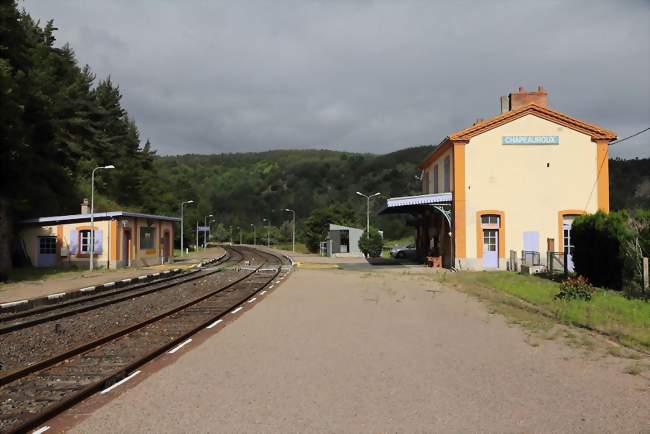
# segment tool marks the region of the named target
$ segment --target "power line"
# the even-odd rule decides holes
[[[610,146],[624,141],[639,135],[649,130],[650,130],[650,127],[647,128],[625,138],[613,141],[609,143]]]

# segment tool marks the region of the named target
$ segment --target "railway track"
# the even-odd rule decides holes
[[[25,432],[86,398],[123,378],[138,367],[168,350],[218,319],[247,300],[283,273],[283,258],[271,253],[253,250],[231,249],[240,254],[245,265],[240,267],[239,277],[235,280],[212,290],[202,296],[155,316],[77,347],[67,349],[59,354],[0,378],[0,432]]]
[[[7,333],[50,321],[52,321],[129,300],[209,276],[220,271],[217,267],[229,262],[238,263],[243,261],[243,256],[232,249],[235,255],[229,253],[220,261],[205,269],[193,269],[183,274],[166,277],[143,283],[138,283],[113,290],[107,290],[91,295],[76,298],[48,305],[38,306],[32,309],[17,312],[0,316],[0,336]]]

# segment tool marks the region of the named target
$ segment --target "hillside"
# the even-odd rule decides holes
[[[154,167],[169,197],[165,201],[165,193],[161,193],[157,210],[178,213],[178,201],[193,199],[197,205],[187,208],[187,230],[198,218],[201,222],[205,215],[214,214],[218,223],[249,228],[251,223],[261,224],[263,218],[269,218],[275,227],[290,220],[290,213],[279,211],[288,208],[295,209],[299,222],[307,217],[314,209],[336,204],[348,207],[354,211],[359,224],[365,221],[366,202],[354,192],[374,193],[379,191],[385,196],[416,194],[420,192],[420,183],[416,178],[418,165],[432,150],[433,146],[419,146],[405,149],[383,155],[353,153],[324,150],[277,150],[265,152],[210,155],[190,155],[159,157],[155,159]],[[399,236],[409,232],[402,219],[383,217],[380,226],[391,236]],[[372,201],[376,207],[382,200]]]

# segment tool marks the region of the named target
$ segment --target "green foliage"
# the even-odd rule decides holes
[[[620,211],[607,214],[599,213],[581,216],[574,221],[572,229],[572,236],[575,246],[573,257],[576,272],[584,276],[597,286],[620,290],[624,289],[632,293],[640,290],[641,274],[641,263],[643,255],[648,255],[648,247],[650,243],[650,211],[636,211],[629,213],[625,211]]]
[[[308,249],[312,252],[318,252],[320,243],[326,239],[329,229],[329,224],[335,224],[347,226],[354,226],[356,223],[353,210],[345,205],[338,204],[334,204],[323,208],[318,208],[312,211],[308,218],[305,220],[303,228],[303,238]]]
[[[573,259],[576,273],[589,279],[594,285],[619,290],[623,287],[624,264],[622,247],[623,241],[629,237],[629,230],[626,225],[627,217],[622,213],[613,213],[607,214],[599,213],[580,216],[575,219],[572,228],[572,239],[575,245]]]
[[[384,241],[382,236],[376,228],[370,228],[370,232],[364,231],[359,241],[359,248],[366,256],[373,257],[377,257],[381,256]]]
[[[626,160],[618,158],[609,160],[610,198],[611,202],[610,205],[612,210],[635,209],[650,209],[650,158],[638,158]]]
[[[556,294],[555,298],[563,300],[579,300],[590,301],[595,293],[595,288],[589,284],[588,280],[580,275],[576,277],[570,277],[561,282],[559,286],[560,290],[558,294]]]
[[[483,288],[488,287],[516,297],[543,309],[550,316],[565,324],[581,325],[604,333],[623,343],[646,351],[650,350],[650,305],[647,301],[627,298],[617,292],[604,290],[595,292],[591,301],[587,303],[577,300],[559,300],[555,298],[559,290],[559,284],[543,278],[506,272],[477,273],[473,272],[460,272],[450,274],[450,279],[460,282],[459,288],[473,292],[482,297],[487,297],[496,303],[511,305],[512,301],[498,297],[494,298]],[[474,287],[475,282],[479,284],[479,288]]]

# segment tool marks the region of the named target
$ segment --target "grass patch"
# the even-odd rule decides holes
[[[630,375],[639,375],[650,369],[650,365],[649,367],[648,364],[641,362],[637,361],[627,366],[624,370],[624,372]]]
[[[459,289],[480,296],[488,289],[495,290],[500,297],[488,296],[498,304],[514,305],[520,308],[537,309],[542,313],[564,324],[582,326],[610,336],[625,345],[645,351],[650,351],[650,303],[640,300],[628,299],[618,293],[612,291],[598,290],[591,301],[573,300],[558,300],[554,298],[559,291],[559,283],[534,276],[530,276],[506,272],[459,272],[452,275]],[[576,342],[580,346],[590,346],[585,342]],[[508,298],[526,302],[507,301]]]
[[[72,276],[89,271],[86,269],[80,269],[73,266],[67,267],[27,267],[15,268],[10,271],[8,275],[8,278],[4,283],[5,284],[17,283],[26,281],[45,280]],[[103,269],[97,269],[96,272],[99,272]],[[0,282],[0,288],[2,287],[3,283]]]
[[[273,244],[271,247],[276,249],[283,250],[291,252],[292,250],[292,243],[280,243],[276,244]],[[295,247],[296,254],[297,253],[306,254],[310,253],[308,249],[305,244],[296,242]]]

